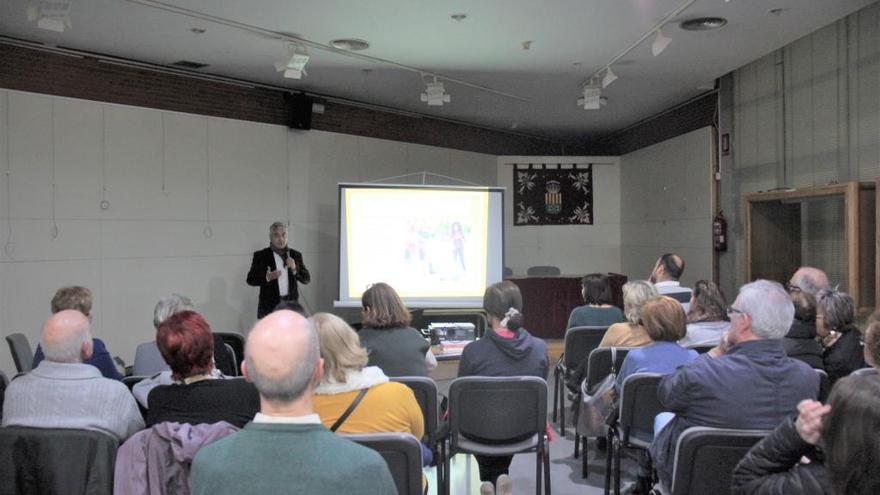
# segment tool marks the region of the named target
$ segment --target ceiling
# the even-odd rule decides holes
[[[663,29],[672,42],[657,58],[650,54],[653,35],[612,66],[619,79],[602,91],[608,102],[600,110],[586,111],[575,104],[583,81],[629,47],[662,19],[690,0],[455,0],[451,1],[393,0],[72,0],[70,18],[73,28],[61,33],[39,29],[25,17],[27,8],[39,0],[5,0],[0,3],[0,35],[163,65],[183,59],[210,65],[199,72],[232,77],[500,129],[566,141],[607,135],[703,93],[717,78],[869,4],[875,0],[696,0]],[[273,67],[288,51],[284,42],[267,34],[231,26],[226,21],[245,24],[267,31],[291,34],[324,45],[337,38],[362,38],[371,44],[363,54],[522,97],[514,98],[448,81],[444,84],[453,101],[440,107],[427,105],[418,98],[425,88],[421,74],[384,63],[362,60],[311,47],[306,77],[300,80],[285,79]],[[686,32],[677,25],[682,20],[703,16],[722,16],[730,22],[719,31]],[[467,13],[465,20],[452,20],[452,13]],[[168,10],[177,7],[192,11],[189,15]],[[528,51],[522,48],[522,41],[533,41]]]

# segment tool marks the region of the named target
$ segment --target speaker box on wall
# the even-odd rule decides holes
[[[307,130],[311,129],[313,98],[301,93],[297,94],[289,94],[285,96],[288,104],[288,110],[289,114],[288,127],[298,129]]]

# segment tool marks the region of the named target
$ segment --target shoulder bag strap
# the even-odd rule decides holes
[[[611,347],[611,374],[615,374],[615,376],[617,372],[616,367],[616,360],[617,348],[615,347]]]
[[[363,388],[343,413],[337,420],[330,428],[331,431],[335,432],[347,419],[356,408],[359,404],[365,395],[369,388]]]

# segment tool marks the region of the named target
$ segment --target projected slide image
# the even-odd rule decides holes
[[[350,297],[358,297],[370,284],[381,281],[389,283],[404,297],[428,297],[458,295],[482,295],[486,277],[487,194],[444,190],[397,191],[346,190],[347,209],[348,285]]]

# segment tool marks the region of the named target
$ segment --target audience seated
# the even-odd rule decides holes
[[[147,427],[158,423],[171,422],[197,424],[224,421],[241,428],[259,411],[259,396],[254,386],[244,380],[216,378],[214,374],[213,351],[213,335],[211,329],[202,316],[195,312],[187,310],[174,314],[161,323],[157,332],[157,344],[162,355],[171,368],[174,384],[156,386],[149,394],[149,407],[147,415]]]
[[[598,273],[591,273],[582,278],[582,295],[585,305],[573,309],[568,319],[567,328],[582,326],[598,326],[607,327],[613,324],[625,321],[624,315],[620,309],[612,305],[610,284],[606,275]]]
[[[650,344],[652,340],[641,324],[641,307],[649,298],[659,295],[652,284],[646,281],[631,281],[623,285],[624,311],[627,321],[610,325],[598,347],[640,347]]]
[[[816,326],[817,336],[822,339],[824,368],[828,375],[832,385],[839,379],[850,374],[852,371],[865,367],[864,354],[860,332],[854,324],[855,320],[854,302],[851,296],[844,292],[828,289],[818,291],[817,298],[817,307]]]
[[[75,310],[62,310],[49,318],[43,325],[41,343],[46,357],[32,371],[13,380],[6,390],[2,420],[2,426],[19,426],[43,428],[61,428],[95,430],[111,435],[122,441],[145,425],[136,404],[127,387],[118,381],[104,378],[96,367],[84,363],[92,354],[92,339],[90,333],[90,322],[84,314]]]
[[[798,359],[817,369],[824,369],[823,358],[822,360],[823,351],[822,347],[816,339],[816,301],[814,295],[800,289],[796,286],[790,286],[789,291],[795,310],[793,324],[783,340],[783,344],[787,355],[792,358]]]
[[[63,310],[77,310],[87,317],[91,322],[92,296],[91,291],[87,288],[79,286],[61,287],[57,290],[51,302],[51,310],[53,314]],[[83,363],[96,367],[104,377],[121,381],[122,377],[104,343],[101,339],[92,338],[92,355]],[[37,367],[44,358],[43,348],[39,343],[34,354],[33,368]]]
[[[722,334],[730,327],[725,310],[726,303],[723,294],[714,282],[703,280],[699,280],[694,287],[687,313],[687,327],[685,337],[680,340],[679,344],[686,347],[691,346],[713,346],[719,344]]]
[[[685,263],[683,259],[678,255],[671,253],[667,253],[662,255],[657,261],[649,279],[654,285],[659,294],[669,296],[681,303],[685,312],[689,312],[689,303],[692,293],[691,289],[681,286],[679,280],[684,271]]]
[[[429,368],[436,367],[436,361],[430,350],[430,343],[416,330],[410,326],[411,320],[410,314],[395,290],[387,284],[379,282],[373,285],[362,294],[363,317],[362,328],[358,333],[361,345],[368,350],[369,358],[368,365],[380,367],[387,376],[427,376]]]
[[[799,414],[796,421],[788,417],[768,436],[752,448],[736,467],[733,476],[734,494],[755,494],[778,495],[798,494],[872,495],[880,493],[880,464],[877,460],[880,444],[880,379],[876,376],[852,376],[841,379],[832,389],[827,406],[809,399],[798,405]],[[825,456],[816,455],[819,444]],[[803,462],[805,456],[810,462]]]
[[[334,431],[341,433],[361,433],[398,432],[409,433],[420,439],[424,436],[424,417],[411,389],[403,384],[389,381],[388,377],[377,366],[367,366],[368,358],[366,350],[360,346],[357,334],[340,317],[327,313],[318,313],[311,318],[318,335],[320,354],[324,362],[323,379],[315,389],[314,406],[324,425],[331,428],[358,396],[361,389],[366,391],[362,399],[348,417]]]
[[[483,309],[487,312],[492,331],[487,331],[483,338],[467,345],[464,349],[459,363],[458,376],[534,376],[546,379],[549,365],[546,344],[541,340],[531,336],[527,330],[523,328],[522,296],[517,285],[509,281],[503,281],[492,285],[485,290],[483,301]],[[499,456],[493,457],[477,455],[481,482],[481,493],[493,493],[509,495],[512,489],[512,484],[508,472],[513,456]]]
[[[806,266],[801,266],[792,276],[788,284],[789,290],[800,290],[809,293],[815,297],[820,290],[829,289],[829,283],[828,278],[824,271],[818,268]]]
[[[627,377],[636,373],[652,373],[667,374],[672,372],[678,367],[698,357],[697,351],[685,349],[676,342],[686,334],[686,318],[683,308],[679,302],[667,296],[655,296],[647,301],[642,307],[641,316],[644,328],[654,343],[644,347],[631,350],[624,360],[617,378],[618,390],[622,390],[623,384]],[[637,483],[637,491],[646,494],[650,486],[650,462],[647,458],[647,453],[643,452],[644,457],[640,457],[640,467]],[[633,431],[632,434],[647,441],[651,440],[652,432]]]
[[[867,365],[872,367],[880,372],[880,321],[875,321],[867,327],[865,334],[864,359]]]
[[[717,358],[711,353],[702,355],[661,380],[658,397],[663,407],[676,414],[656,435],[650,449],[651,457],[661,482],[668,488],[671,482],[675,446],[682,431],[692,426],[704,426],[743,429],[771,429],[796,411],[797,404],[803,399],[815,399],[819,391],[819,377],[808,365],[786,357],[781,340],[790,327],[793,319],[794,309],[788,294],[778,283],[759,280],[743,286],[729,311],[731,322],[726,341],[731,346]]]
[[[312,324],[302,316],[290,311],[276,311],[259,320],[248,336],[243,370],[247,379],[255,384],[261,399],[261,412],[240,431],[203,448],[196,455],[192,465],[191,480],[192,492],[197,495],[290,493],[343,495],[348,494],[384,495],[397,493],[386,463],[378,453],[334,434],[325,428],[313,408],[314,389],[322,379],[323,363],[319,355],[318,339]]]
[[[149,408],[148,398],[151,390],[160,385],[169,385],[175,383],[171,370],[159,350],[156,341],[138,345],[133,368],[133,376],[150,376],[134,385],[132,392],[136,399],[145,409]],[[187,297],[177,294],[173,294],[162,298],[158,301],[154,309],[153,326],[158,330],[161,323],[174,314],[186,310],[194,310],[193,302]],[[235,367],[234,363],[229,358],[222,338],[217,335],[212,335],[215,359],[219,355],[227,370]],[[216,379],[223,376],[216,360],[213,373]]]

